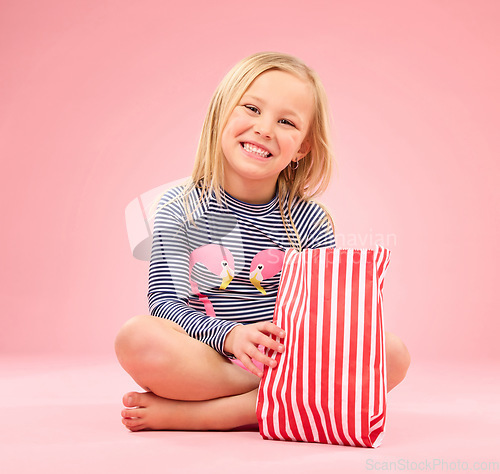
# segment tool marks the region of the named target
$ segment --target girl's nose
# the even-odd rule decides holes
[[[273,134],[273,125],[268,121],[264,119],[259,119],[254,126],[254,128],[255,132],[262,136],[266,138],[271,138]]]

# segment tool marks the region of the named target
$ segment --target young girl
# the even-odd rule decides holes
[[[327,187],[331,172],[331,160],[327,101],[323,87],[315,73],[296,57],[278,53],[257,53],[241,61],[225,77],[214,94],[204,123],[192,177],[188,184],[168,190],[160,201],[156,213],[150,266],[148,299],[151,314],[133,318],[126,323],[116,338],[116,352],[121,365],[146,392],[129,392],[123,398],[122,422],[129,430],[229,430],[240,426],[257,424],[256,409],[257,392],[264,364],[274,369],[276,362],[263,354],[265,347],[283,353],[284,331],[272,323],[284,251],[290,246],[299,249],[335,246],[333,225],[327,211],[310,199]],[[409,363],[409,354],[400,339],[388,333],[386,337],[388,390],[404,379]]]

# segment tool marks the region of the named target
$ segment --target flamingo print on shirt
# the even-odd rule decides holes
[[[229,249],[221,245],[213,244],[207,244],[196,249],[191,253],[189,261],[189,278],[193,294],[197,295],[204,306],[205,312],[208,316],[216,316],[214,308],[208,297],[201,292],[196,282],[192,277],[192,271],[195,264],[199,263],[203,265],[212,273],[222,278],[222,281],[219,289],[223,290],[226,289],[234,277],[234,259],[232,254]],[[257,253],[252,260],[250,267],[249,279],[256,289],[260,291],[263,295],[267,294],[261,283],[265,280],[271,278],[280,272],[283,264],[284,252],[276,248],[262,250]]]
[[[206,295],[201,293],[196,282],[191,277],[193,267],[196,263],[200,263],[206,267],[212,273],[221,277],[222,281],[219,289],[226,289],[229,284],[232,280],[234,276],[234,259],[232,254],[226,247],[215,244],[207,244],[196,249],[191,253],[189,261],[189,279],[193,293],[198,295],[200,300],[204,304],[205,311],[208,316],[215,316],[215,312],[212,304]]]
[[[264,295],[268,294],[262,286],[261,282],[276,275],[282,269],[284,254],[283,250],[275,249],[268,249],[260,251],[252,260],[250,268],[250,280],[255,287]]]

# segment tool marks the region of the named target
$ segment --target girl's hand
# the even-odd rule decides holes
[[[272,339],[268,336],[272,334],[280,338],[285,338],[285,332],[280,328],[271,322],[261,322],[252,324],[235,326],[227,335],[224,344],[224,351],[231,353],[242,362],[244,366],[257,376],[262,377],[263,373],[255,366],[251,359],[255,359],[272,368],[276,367],[276,361],[262,353],[258,348],[259,344],[263,346],[282,353],[285,347],[279,342]]]

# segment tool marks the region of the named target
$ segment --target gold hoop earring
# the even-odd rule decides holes
[[[291,160],[293,161],[291,161],[289,166],[290,166],[292,170],[297,170],[299,166],[299,161]],[[295,167],[291,165],[293,164],[291,163],[295,163]]]

